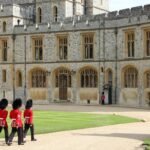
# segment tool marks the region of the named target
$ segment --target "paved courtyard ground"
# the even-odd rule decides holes
[[[142,150],[141,146],[142,142],[145,138],[150,138],[150,111],[148,110],[129,108],[124,108],[111,106],[85,106],[67,105],[61,104],[63,105],[55,105],[53,104],[49,106],[47,105],[34,106],[34,109],[39,110],[40,109],[63,111],[73,111],[93,113],[104,114],[115,114],[128,116],[138,118],[146,121],[145,122],[131,123],[129,124],[117,125],[102,127],[86,129],[70,131],[61,132],[42,135],[35,135],[38,140],[37,142],[30,142],[30,138],[28,136],[27,141],[27,143],[23,146],[18,146],[16,142],[10,147],[6,146],[3,141],[3,139],[0,139],[0,150],[26,150],[30,149],[35,150]]]

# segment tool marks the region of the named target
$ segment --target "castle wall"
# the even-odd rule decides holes
[[[139,107],[137,106],[148,107],[146,97],[150,89],[144,87],[144,72],[148,70],[150,62],[148,58],[145,58],[144,51],[144,32],[145,28],[150,28],[150,22],[149,18],[150,6],[148,5],[141,7],[137,7],[130,9],[121,10],[118,12],[114,11],[107,14],[93,15],[91,16],[71,17],[63,19],[62,22],[54,22],[51,20],[52,16],[52,7],[57,6],[59,10],[60,8],[59,15],[61,19],[65,17],[66,13],[65,9],[68,7],[72,7],[72,4],[68,2],[58,1],[51,3],[42,3],[39,0],[35,8],[41,7],[43,12],[42,23],[37,26],[35,24],[29,23],[24,19],[25,14],[23,9],[17,5],[9,6],[5,6],[3,11],[0,15],[0,40],[5,38],[8,39],[8,61],[4,62],[0,59],[0,78],[2,80],[2,70],[7,70],[7,82],[3,83],[0,79],[0,92],[0,96],[8,98],[9,100],[13,100],[13,95],[15,92],[15,97],[20,97],[25,99],[24,95],[27,93],[27,98],[32,98],[38,100],[35,102],[48,103],[48,101],[59,101],[59,90],[55,85],[55,73],[58,68],[66,68],[70,71],[75,70],[75,73],[71,73],[72,87],[69,87],[67,92],[68,100],[74,103],[83,104],[87,104],[87,100],[91,100],[91,104],[99,104],[100,97],[103,90],[103,87],[106,82],[106,74],[107,70],[111,69],[113,74],[112,81],[112,93],[113,103],[122,104],[120,105]],[[90,67],[97,71],[98,77],[98,84],[96,88],[81,88],[80,83],[80,71],[85,67]],[[41,68],[52,73],[47,78],[47,88],[31,88],[31,71],[36,68]],[[123,71],[126,66],[134,66],[138,71],[138,88],[124,88],[123,83]],[[94,59],[90,60],[84,60],[83,58],[82,35],[86,33],[90,33],[94,34]],[[131,30],[135,32],[135,58],[127,58],[125,48],[125,33]],[[64,61],[60,61],[58,55],[58,46],[57,37],[61,35],[68,35],[68,59]],[[43,61],[34,61],[33,57],[32,38],[41,36],[43,39]],[[22,73],[22,87],[16,87],[17,77],[16,72],[19,71]],[[7,24],[7,28],[6,33],[2,32],[2,23],[4,20]],[[16,24],[19,17],[21,21],[19,25]],[[62,9],[61,7],[64,3],[66,7]],[[66,10],[71,13],[71,9]],[[50,22],[50,26],[48,26],[47,22]],[[26,67],[25,64],[25,55],[26,57]],[[0,49],[2,51],[1,46]]]

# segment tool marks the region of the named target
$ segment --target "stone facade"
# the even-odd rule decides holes
[[[150,87],[145,87],[145,82],[144,73],[150,70],[150,58],[145,56],[145,31],[150,30],[150,5],[117,11],[107,13],[108,9],[108,1],[103,1],[103,6],[99,8],[95,7],[95,5],[100,7],[99,0],[95,1],[87,0],[87,15],[84,15],[84,2],[83,4],[78,0],[76,2],[64,0],[26,0],[22,1],[16,0],[0,0],[1,5],[0,10],[0,41],[7,40],[7,61],[2,61],[2,43],[0,47],[0,96],[12,100],[16,97],[20,97],[24,99],[33,98],[36,102],[44,103],[60,101],[60,87],[56,87],[56,74],[58,70],[68,70],[71,74],[71,87],[67,87],[67,100],[73,103],[82,104],[99,104],[102,91],[104,90],[104,85],[108,85],[110,71],[112,72],[111,87],[112,104],[120,104],[125,106],[144,107],[148,107],[149,101],[148,95],[150,91]],[[97,72],[97,86],[81,88],[81,73],[84,68],[91,68]],[[138,73],[138,87],[124,87],[124,70],[129,66],[136,68]],[[83,58],[83,43],[82,39],[84,34],[90,34],[94,35],[94,40],[93,45],[94,49],[93,54],[93,59],[88,60]],[[46,71],[46,87],[42,88],[33,88],[31,85],[32,79],[31,75],[33,70],[38,68]],[[135,51],[134,57],[130,58],[126,56],[126,31],[128,34],[128,30],[134,32],[135,36]],[[38,61],[33,58],[33,39],[40,36],[43,40],[43,59]],[[58,37],[62,36],[67,36],[68,40],[68,46],[67,59],[63,61],[59,59],[58,44]],[[41,22],[38,22],[37,18],[38,14],[38,8],[41,8],[42,12]],[[22,74],[22,83],[18,88],[18,72]],[[57,22],[55,19],[53,13],[53,8],[57,6]],[[3,22],[6,22],[6,31],[3,33]],[[3,70],[6,70],[6,82],[3,81],[4,75]]]

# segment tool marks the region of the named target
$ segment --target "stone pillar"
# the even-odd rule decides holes
[[[51,77],[51,72],[47,71],[46,73],[47,77],[47,99],[50,103],[52,100],[52,90]]]
[[[77,103],[79,99],[78,92],[77,78],[77,76],[76,71],[72,71],[71,73],[72,77],[72,101],[73,103]]]

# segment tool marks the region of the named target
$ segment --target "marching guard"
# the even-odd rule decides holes
[[[6,99],[2,99],[0,102],[0,131],[1,133],[2,129],[4,129],[5,137],[5,141],[7,145],[8,139],[8,125],[6,119],[7,119],[8,111],[7,112],[6,108],[8,105],[8,100]]]
[[[34,137],[34,131],[33,116],[32,106],[33,104],[32,99],[29,99],[26,103],[24,114],[25,121],[24,130],[24,138],[25,138],[30,127],[31,137],[31,141],[36,141],[36,139]]]
[[[7,144],[10,146],[12,143],[14,137],[17,131],[18,137],[18,145],[24,145],[23,138],[23,124],[21,118],[21,111],[18,109],[21,108],[22,104],[22,100],[21,99],[17,99],[15,100],[14,100],[12,105],[13,109],[14,110],[11,110],[10,114],[10,118],[12,121],[11,125],[12,129],[10,136],[9,136]]]

